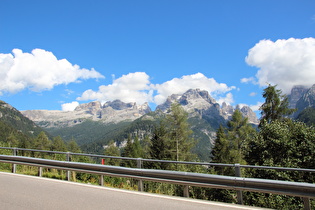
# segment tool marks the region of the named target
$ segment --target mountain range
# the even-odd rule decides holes
[[[210,150],[215,138],[215,133],[220,124],[225,125],[232,115],[235,109],[239,109],[244,117],[249,117],[249,122],[256,126],[259,122],[255,113],[247,106],[242,107],[238,106],[234,108],[230,105],[224,103],[220,106],[215,99],[211,97],[207,91],[196,89],[191,89],[182,94],[176,94],[169,96],[164,103],[156,107],[155,111],[151,110],[147,103],[140,105],[133,103],[127,103],[117,100],[103,104],[99,102],[92,102],[80,105],[73,111],[65,111],[33,110],[21,111],[24,115],[46,130],[51,134],[55,136],[59,135],[67,141],[74,138],[83,150],[90,152],[102,152],[104,147],[110,140],[114,140],[120,146],[124,145],[128,135],[137,136],[142,139],[146,136],[150,136],[154,127],[159,120],[166,115],[172,103],[176,102],[182,105],[183,109],[188,113],[188,120],[194,133],[194,138],[199,141],[196,145],[195,152],[203,159],[208,159]]]
[[[52,136],[60,136],[66,141],[75,139],[84,152],[103,153],[105,147],[109,141],[114,140],[118,146],[123,147],[129,135],[133,137],[138,136],[140,140],[145,138],[146,136],[150,137],[155,126],[167,113],[172,103],[176,102],[182,105],[183,109],[188,113],[188,120],[194,133],[193,135],[197,142],[194,151],[198,155],[201,160],[207,161],[209,158],[210,151],[215,139],[215,133],[220,124],[225,125],[236,109],[240,110],[243,116],[248,118],[250,123],[256,126],[259,122],[255,113],[247,106],[238,106],[234,107],[225,103],[219,104],[211,97],[207,91],[196,89],[191,89],[182,94],[176,94],[169,96],[165,102],[156,107],[155,111],[151,110],[147,103],[140,105],[133,103],[127,103],[117,100],[102,104],[99,102],[92,102],[79,105],[74,111],[30,110],[20,112],[5,102],[1,102],[0,107],[0,120],[8,122],[11,127],[15,127],[29,135],[35,136],[44,129],[47,132]],[[302,86],[297,86],[293,88],[289,97],[289,107],[298,109],[296,116],[300,116],[308,108],[315,109],[315,84],[310,88],[306,88]],[[306,116],[310,117],[309,109]],[[310,113],[314,113],[312,109]]]

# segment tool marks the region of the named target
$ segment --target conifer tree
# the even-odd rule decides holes
[[[112,140],[108,143],[108,147],[105,150],[105,155],[110,156],[120,156],[120,150],[116,145],[116,143]],[[116,166],[120,165],[120,160],[116,159],[109,159],[104,161],[106,161],[106,164],[112,165],[116,165]]]
[[[182,161],[189,161],[195,159],[196,157],[191,151],[191,150],[195,143],[194,139],[191,136],[193,132],[192,131],[187,120],[188,119],[188,115],[183,109],[180,104],[176,103],[171,105],[170,113],[166,117],[163,122],[166,130],[166,135],[163,137],[165,141],[165,145],[167,149],[166,153],[166,157],[171,160]]]
[[[244,155],[247,151],[247,143],[256,133],[255,129],[248,123],[248,118],[244,118],[239,110],[236,110],[233,114],[231,119],[228,123],[227,129],[224,129],[221,125],[217,131],[217,136],[215,144],[212,153],[212,162],[221,163],[230,163],[228,164],[238,163],[245,164]],[[221,169],[218,167],[214,168],[221,174],[228,175],[235,175],[234,171],[231,169]]]
[[[149,158],[154,159],[160,160],[164,160],[167,159],[166,156],[166,147],[165,143],[166,133],[166,129],[163,123],[160,123],[155,129],[153,133],[153,135],[151,139],[151,143],[149,153]],[[166,164],[155,162],[149,162],[150,168],[161,169],[166,169]]]
[[[227,162],[226,161],[226,154],[228,153],[229,147],[228,140],[227,142],[226,136],[225,129],[221,124],[216,133],[216,137],[215,144],[211,152],[211,156],[212,162],[219,163]]]
[[[261,114],[260,127],[265,123],[269,123],[275,120],[281,120],[285,118],[285,116],[291,115],[295,110],[296,109],[289,109],[288,106],[288,98],[284,95],[283,95],[281,90],[277,89],[276,88],[277,84],[273,86],[269,84],[267,88],[264,89],[263,96],[265,99],[264,105],[263,103],[261,107],[260,106]]]
[[[60,136],[55,137],[53,139],[52,146],[52,150],[55,151],[63,151],[63,152],[67,151],[67,147],[65,143]]]
[[[34,146],[32,146],[36,149],[41,150],[50,150],[51,148],[51,143],[52,145],[51,139],[50,141],[47,135],[46,135],[44,131],[43,131],[39,133],[37,137],[34,141]]]
[[[132,148],[133,149],[132,152],[132,157],[137,158],[143,158],[143,149],[140,143],[138,136],[136,136],[133,143]]]
[[[68,150],[69,151],[74,153],[78,153],[82,152],[80,148],[74,139],[71,139],[67,146]]]

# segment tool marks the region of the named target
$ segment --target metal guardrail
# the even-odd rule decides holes
[[[123,177],[134,178],[140,180],[145,180],[157,182],[163,182],[175,184],[180,184],[186,186],[193,186],[226,189],[268,193],[280,194],[292,196],[302,197],[304,201],[305,209],[310,209],[310,205],[309,198],[315,198],[315,184],[283,181],[263,179],[234,177],[218,175],[204,174],[188,172],[173,171],[161,170],[147,169],[131,168],[83,163],[51,160],[27,157],[17,156],[0,155],[0,162],[6,163],[17,164],[57,169],[89,173],[103,175]]]
[[[235,171],[235,177],[241,177],[241,168],[246,168],[265,169],[265,170],[269,169],[283,171],[293,171],[304,172],[315,173],[315,169],[295,168],[282,167],[264,166],[249,165],[231,164],[214,163],[204,162],[193,162],[181,161],[159,160],[151,159],[135,158],[125,157],[111,156],[91,154],[81,153],[63,152],[57,151],[41,150],[21,148],[4,147],[0,147],[0,149],[5,149],[12,150],[12,154],[17,157],[18,151],[22,151],[37,152],[55,154],[62,154],[66,155],[66,161],[71,161],[71,156],[85,156],[93,158],[107,158],[111,159],[132,160],[137,162],[137,168],[141,169],[143,165],[143,162],[148,162],[171,163],[179,164],[194,165],[200,165],[218,167],[233,167]],[[242,192],[241,190],[237,190],[237,199],[239,204],[243,204]],[[185,185],[184,192],[184,196],[189,197],[188,188],[189,185]],[[139,179],[138,185],[138,189],[141,190],[143,189],[142,179]],[[306,206],[310,206],[309,198],[305,197],[304,202]],[[12,171],[15,172],[16,168],[16,164],[13,164]],[[67,173],[68,180],[70,180],[70,170]],[[39,174],[40,176],[42,173],[42,167],[40,167]],[[101,180],[101,185],[103,185],[103,179],[99,179]],[[310,209],[309,207],[305,209]]]
[[[22,148],[6,147],[0,147],[0,149],[5,149],[12,150],[13,155],[17,155],[17,151],[23,151],[38,152],[56,154],[64,154],[70,157],[73,156],[84,156],[96,158],[107,158],[111,159],[132,160],[137,162],[141,162],[141,166],[143,162],[149,162],[170,163],[180,164],[193,165],[199,165],[210,166],[223,167],[244,168],[266,169],[269,169],[283,171],[291,171],[306,172],[315,173],[315,169],[296,168],[282,167],[267,166],[247,165],[241,165],[237,163],[235,164],[212,163],[206,162],[194,162],[182,161],[160,160],[153,159],[135,158],[126,157],[114,156],[110,156],[93,154],[81,153],[64,152],[56,151],[43,150],[29,149]]]

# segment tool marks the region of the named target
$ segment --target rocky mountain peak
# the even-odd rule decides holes
[[[256,115],[249,106],[243,106],[242,108],[238,107],[235,108],[238,109],[239,109],[245,118],[246,117],[247,117],[249,122],[254,124],[258,124],[259,122]]]
[[[216,100],[212,98],[207,91],[202,90],[198,89],[189,89],[189,90],[182,94],[174,94],[168,97],[166,101],[162,104],[156,107],[159,109],[163,111],[164,112],[168,110],[171,106],[172,103],[176,102],[182,105],[187,112],[190,113],[194,111],[196,109],[207,109],[216,104]]]
[[[136,103],[131,103],[133,102],[127,103],[125,103],[119,100],[113,100],[115,101],[110,101],[105,103],[103,106],[103,108],[111,107],[112,108],[115,110],[119,110],[128,109],[135,107]]]
[[[205,118],[209,119],[216,120],[221,123],[225,121],[230,119],[233,114],[235,110],[232,106],[227,104],[224,102],[221,108],[217,101],[211,97],[208,91],[197,89],[190,89],[181,95],[177,94],[171,95],[166,101],[166,102],[156,107],[165,113],[170,107],[172,103],[176,102],[182,105],[183,109],[189,114],[189,117],[196,117]],[[244,116],[249,118],[249,122],[254,124],[258,124],[259,122],[255,113],[247,106],[243,106],[242,108],[238,108]]]
[[[100,121],[104,123],[115,123],[128,120],[132,121],[152,111],[151,110],[147,103],[142,105],[138,105],[135,103],[125,103],[119,100],[117,100],[110,102],[106,102],[103,106],[100,102],[96,101],[79,105],[74,111],[45,110],[28,110],[22,112],[25,116],[37,123],[42,125],[42,127],[51,127],[72,126],[87,120]]]
[[[315,107],[315,83],[311,88],[307,89],[304,93],[299,99],[296,103],[295,109],[296,108],[297,108],[297,112],[294,114],[297,115],[304,109],[308,107]]]
[[[289,108],[293,109],[296,108],[296,105],[298,101],[304,94],[308,89],[309,88],[305,88],[307,87],[300,85],[296,85],[298,86],[294,86],[291,90],[291,94],[288,96],[289,102]]]
[[[83,104],[81,104],[77,107],[76,108],[74,111],[77,112],[84,111],[93,115],[95,115],[102,107],[101,103],[97,101],[92,102]]]

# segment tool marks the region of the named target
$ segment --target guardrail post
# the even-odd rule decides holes
[[[310,199],[307,197],[303,197],[302,200],[303,198],[304,210],[311,210],[311,208]]]
[[[99,184],[100,186],[104,186],[104,175],[100,175],[99,180]]]
[[[71,156],[70,152],[67,152],[66,157],[66,161],[69,162],[71,161]],[[71,177],[71,171],[68,170],[67,173],[67,180],[70,181]]]
[[[41,177],[42,177],[42,173],[43,175],[42,171],[42,167],[39,167],[38,170],[38,176]]]
[[[183,196],[189,198],[189,185],[184,185],[184,189]]]
[[[138,182],[138,191],[143,191],[143,183],[142,179],[139,179]],[[142,159],[141,158],[137,158],[137,168],[140,168],[141,170],[142,166]]]
[[[16,173],[16,164],[12,164],[12,173]],[[13,152],[13,156],[17,156],[17,148],[14,147],[12,151]]]
[[[235,170],[235,176],[240,177],[241,177],[241,169],[240,164],[234,164]],[[237,203],[242,205],[243,203],[243,199],[242,192],[243,191],[239,190],[237,192]]]

